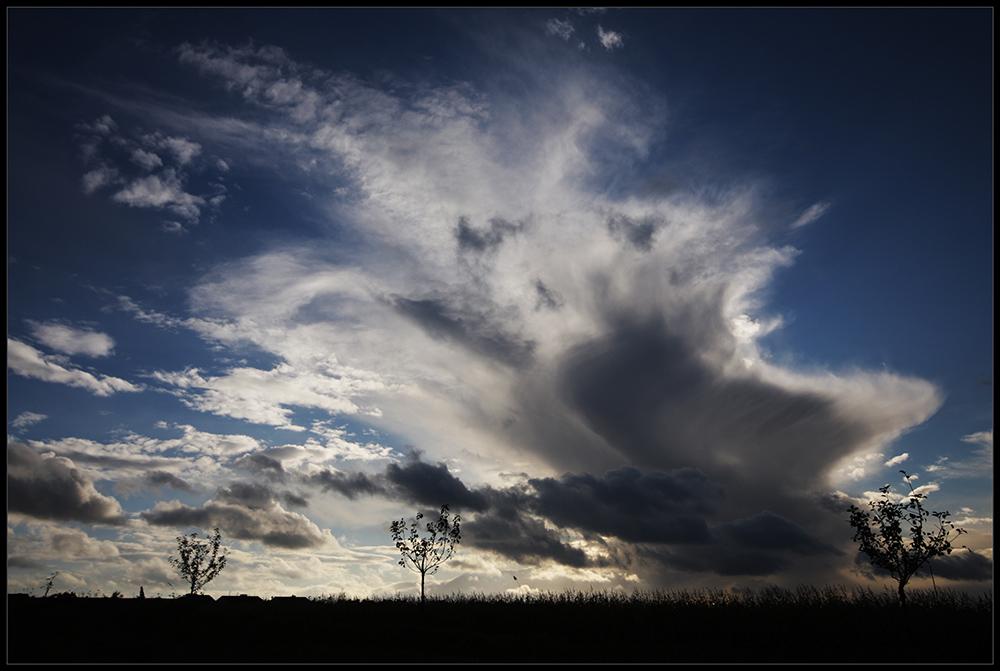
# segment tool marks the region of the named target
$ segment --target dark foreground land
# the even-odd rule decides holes
[[[8,663],[474,663],[478,662],[593,663],[991,663],[993,659],[992,595],[982,596],[913,594],[906,609],[900,609],[889,595],[802,592],[738,597],[722,594],[639,597],[577,594],[532,598],[451,597],[420,602],[410,599],[210,599],[33,598],[22,595],[8,595]]]

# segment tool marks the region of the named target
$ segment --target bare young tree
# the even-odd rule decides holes
[[[912,492],[905,502],[894,502],[889,495],[890,484],[880,488],[882,499],[869,502],[870,512],[853,505],[849,507],[850,523],[856,532],[852,540],[859,543],[861,552],[867,556],[873,566],[886,570],[898,584],[899,604],[906,606],[905,586],[915,573],[935,557],[952,552],[951,541],[966,532],[948,521],[949,512],[927,512],[921,502],[926,496],[915,491],[905,471],[901,471]],[[938,520],[937,529],[929,532],[924,530],[924,525],[932,516]],[[909,538],[904,534],[903,524],[909,525]]]
[[[408,534],[405,520],[393,521],[390,526],[392,537],[402,556],[398,563],[420,574],[421,582],[421,605],[425,600],[425,575],[437,573],[438,567],[453,556],[455,547],[460,541],[460,516],[456,515],[451,520],[448,505],[442,505],[438,521],[424,523],[428,537],[420,537],[419,522],[423,517],[422,513],[418,513],[410,525]]]
[[[169,556],[168,561],[182,576],[190,586],[190,594],[196,594],[209,582],[215,578],[224,568],[227,562],[226,549],[221,547],[221,535],[219,529],[215,527],[214,535],[204,540],[197,540],[197,532],[176,537],[178,548],[178,557]]]
[[[44,597],[47,597],[54,585],[55,578],[59,575],[60,571],[55,571],[47,578],[45,583],[43,583],[43,587],[45,587]]]

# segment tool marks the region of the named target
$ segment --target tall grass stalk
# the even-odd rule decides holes
[[[654,606],[735,609],[819,609],[836,607],[895,608],[898,604],[896,593],[886,587],[879,593],[868,587],[848,587],[836,585],[823,588],[801,585],[793,589],[774,586],[751,590],[729,590],[713,588],[690,590],[657,590],[625,592],[621,590],[551,591],[529,594],[520,592],[455,594],[427,597],[428,602],[461,605],[537,605],[627,608]],[[975,594],[938,588],[934,590],[916,589],[910,592],[910,606],[930,609],[992,611],[992,590]],[[419,602],[419,597],[398,594],[390,596],[348,597],[342,593],[320,597],[314,600],[326,603],[349,602]]]

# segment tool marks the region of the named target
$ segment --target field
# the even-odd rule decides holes
[[[8,596],[8,663],[491,663],[582,663],[991,663],[993,659],[992,593],[974,596],[946,591],[910,591],[907,608],[899,608],[891,591],[801,588],[794,590],[771,589],[747,594],[715,591],[624,594],[601,592],[550,594],[535,597],[463,596],[430,599],[424,604],[412,598],[354,599],[331,597],[319,599],[277,598],[265,601],[253,597],[156,599],[88,598]]]

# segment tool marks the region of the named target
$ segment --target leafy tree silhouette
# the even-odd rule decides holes
[[[449,507],[446,503],[441,508],[438,521],[424,523],[428,537],[421,537],[419,530],[419,522],[423,517],[422,513],[417,513],[414,520],[410,523],[408,535],[406,531],[406,522],[402,519],[391,523],[390,530],[393,539],[402,556],[398,563],[420,574],[421,582],[421,604],[425,603],[425,575],[436,573],[440,565],[452,557],[455,547],[460,541],[460,515],[455,515],[453,521],[450,517]]]
[[[227,562],[226,549],[221,547],[221,535],[219,529],[215,527],[214,535],[202,541],[197,539],[197,532],[176,537],[179,557],[169,557],[168,561],[190,585],[190,594],[194,595],[223,570]]]
[[[853,505],[848,509],[851,525],[856,532],[852,539],[860,544],[859,550],[867,556],[873,566],[886,570],[898,584],[899,605],[906,607],[905,586],[917,571],[935,557],[953,552],[951,542],[966,531],[948,521],[949,512],[928,512],[920,502],[927,496],[915,491],[910,480],[912,476],[901,470],[911,493],[905,502],[894,502],[889,495],[890,484],[879,489],[883,497],[879,500],[869,502],[870,512]],[[938,528],[930,533],[924,531],[924,525],[932,516],[938,520]],[[909,537],[904,536],[903,524],[909,525]]]

